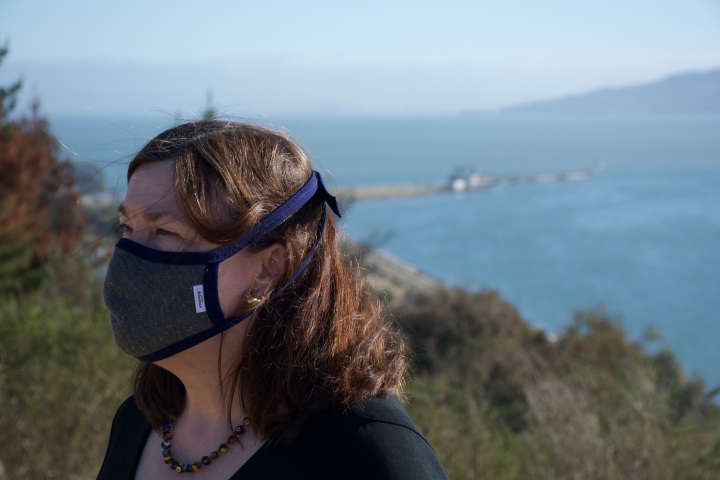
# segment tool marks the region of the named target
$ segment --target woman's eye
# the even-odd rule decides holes
[[[119,224],[117,228],[117,230],[122,234],[132,233],[132,228],[126,224]]]
[[[156,235],[161,236],[177,236],[179,235],[175,233],[164,229],[157,229],[156,231]]]

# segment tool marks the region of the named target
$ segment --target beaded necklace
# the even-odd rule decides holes
[[[226,442],[220,444],[217,450],[211,452],[208,456],[204,456],[199,462],[187,463],[183,464],[175,460],[172,455],[170,448],[173,435],[172,431],[175,427],[176,418],[172,418],[169,422],[164,425],[163,430],[161,448],[162,446],[162,455],[165,463],[172,469],[179,473],[191,473],[200,470],[203,465],[208,465],[222,454],[227,453],[228,446],[238,442],[238,435],[242,435],[250,422],[249,418],[245,417],[241,425],[235,426],[234,433],[227,437]]]

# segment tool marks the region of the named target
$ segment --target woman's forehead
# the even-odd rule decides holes
[[[179,208],[174,190],[174,163],[169,161],[161,161],[141,165],[134,171],[129,180],[126,196],[121,209],[128,212],[142,210],[162,210],[171,213],[179,213]]]

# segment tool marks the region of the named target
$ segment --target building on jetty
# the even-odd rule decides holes
[[[449,188],[451,191],[458,192],[479,190],[491,187],[496,184],[496,178],[490,175],[483,174],[474,168],[468,169],[457,168],[451,177],[449,183]]]
[[[449,184],[449,189],[454,192],[465,192],[481,190],[495,186],[540,183],[552,183],[568,181],[576,181],[587,180],[591,178],[595,175],[595,170],[588,169],[554,173],[542,173],[505,176],[494,176],[480,173],[476,170],[472,170],[468,173],[456,172],[451,178]]]

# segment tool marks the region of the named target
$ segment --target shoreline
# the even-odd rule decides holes
[[[552,172],[497,176],[486,174],[482,174],[475,170],[468,172],[457,172],[451,176],[448,183],[427,185],[417,184],[391,185],[377,185],[346,187],[339,187],[335,189],[337,196],[346,202],[373,200],[381,200],[424,196],[445,193],[468,193],[484,191],[493,187],[517,185],[585,181],[593,178],[605,166],[599,165],[592,169],[584,169],[559,172]]]
[[[402,299],[408,294],[417,293],[431,293],[439,289],[449,287],[447,284],[424,272],[413,264],[382,250],[352,238],[344,231],[340,240],[342,246],[348,253],[349,257],[358,263],[366,272],[368,282],[378,295],[386,297],[386,301],[390,304]]]

